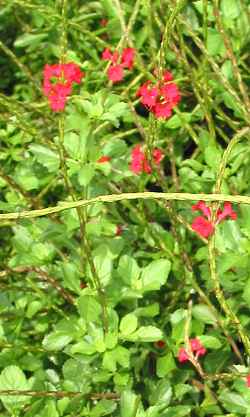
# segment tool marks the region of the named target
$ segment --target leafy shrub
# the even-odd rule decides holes
[[[99,417],[107,415],[124,417],[249,416],[250,402],[249,356],[250,352],[249,325],[250,282],[249,275],[250,230],[249,165],[249,71],[247,67],[249,44],[249,5],[247,0],[196,1],[172,0],[105,0],[95,1],[9,0],[4,2],[0,11],[1,56],[0,131],[1,150],[0,187],[1,265],[0,382],[1,416],[48,417]]]

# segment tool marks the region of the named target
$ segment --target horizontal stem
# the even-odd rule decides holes
[[[3,396],[23,396],[40,397],[44,397],[61,398],[68,397],[85,396],[90,398],[91,399],[113,399],[115,400],[120,398],[120,395],[115,393],[110,392],[102,393],[92,393],[88,394],[80,392],[64,391],[42,391],[22,390],[1,390],[0,393],[0,397]]]
[[[218,194],[202,194],[180,193],[170,193],[148,192],[142,192],[138,193],[127,193],[107,195],[103,195],[89,199],[70,202],[59,203],[57,206],[34,210],[0,214],[0,220],[17,220],[23,218],[32,218],[39,217],[73,208],[84,207],[98,203],[110,203],[118,201],[140,199],[162,199],[168,201],[174,200],[185,201],[193,201],[202,200],[208,202],[213,202],[217,201],[222,202],[228,201],[233,203],[250,205],[250,196],[249,196]]]

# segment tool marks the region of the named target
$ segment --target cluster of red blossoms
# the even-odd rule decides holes
[[[147,159],[145,152],[142,151],[142,148],[140,144],[137,144],[133,149],[131,155],[131,160],[130,169],[133,173],[138,174],[142,173],[143,172],[149,174],[151,174],[152,170],[152,168],[148,160]],[[158,166],[164,157],[164,155],[161,149],[157,148],[155,148],[152,153],[152,157],[155,164]]]
[[[49,102],[50,106],[53,111],[62,111],[64,110],[67,98],[72,92],[72,86],[73,82],[80,84],[81,80],[84,75],[81,71],[78,65],[72,62],[64,64],[45,65],[44,70],[43,91],[44,95],[48,97]]]
[[[203,356],[206,354],[206,350],[199,340],[200,339],[195,338],[194,339],[190,339],[189,342],[192,353],[196,354],[195,355],[196,360],[197,359],[201,356]],[[187,351],[186,351],[183,347],[179,349],[178,355],[178,359],[180,363],[182,363],[190,360],[189,355]]]
[[[167,70],[163,75],[163,79],[154,83],[151,81],[146,82],[141,86],[137,92],[137,96],[141,98],[141,103],[151,112],[158,118],[168,119],[172,114],[172,109],[179,103],[181,96],[177,85],[173,81],[172,83],[173,78],[172,73]]]
[[[120,82],[123,79],[124,75],[124,68],[131,70],[133,67],[135,55],[135,49],[133,48],[126,48],[122,50],[121,56],[116,50],[113,54],[108,47],[102,53],[102,59],[105,60],[112,62],[108,69],[108,72],[107,72],[109,80],[110,80],[114,83]]]
[[[215,223],[211,221],[211,212],[210,208],[206,205],[204,201],[200,201],[191,207],[193,211],[199,211],[203,213],[203,216],[199,216],[195,218],[192,224],[192,229],[200,235],[205,238],[207,238],[213,234],[216,226],[218,224],[223,220],[230,217],[233,221],[237,219],[237,213],[233,211],[231,202],[225,202],[223,210],[219,209],[217,210]]]

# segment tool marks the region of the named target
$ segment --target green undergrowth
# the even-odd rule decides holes
[[[0,0],[0,288],[0,416],[27,417],[195,417],[250,416],[249,362],[250,247],[250,156],[249,41],[250,5],[248,0],[89,0]],[[73,86],[63,112],[52,111],[42,89],[44,65],[74,62],[84,74],[80,83]],[[181,98],[167,119],[158,118],[142,104],[137,92],[140,86],[148,80],[160,80],[166,70],[171,72]],[[113,83],[108,79],[109,62],[101,58],[105,48],[122,53],[125,47],[135,49],[135,60],[131,69],[126,68],[121,82]],[[207,236],[194,230],[194,219],[199,216],[192,206],[200,200],[205,201],[212,213],[205,220],[212,228]],[[139,143],[152,171],[135,173],[131,167],[132,152]],[[232,203],[233,214],[224,221],[217,221],[225,202]],[[205,350],[200,356],[190,351],[189,339],[199,341]],[[181,363],[179,354],[182,347],[190,359]],[[155,149],[161,150],[162,158],[158,164],[153,157]]]

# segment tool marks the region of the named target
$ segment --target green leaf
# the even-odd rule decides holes
[[[208,306],[204,304],[198,304],[193,307],[192,312],[193,317],[194,317],[202,322],[210,324],[216,324],[217,320],[216,321],[216,317],[214,314]]]
[[[29,304],[27,309],[26,316],[28,318],[32,318],[38,311],[42,309],[43,305],[41,301],[35,300],[30,303]]]
[[[221,10],[224,18],[227,19],[236,19],[238,16],[239,18],[241,8],[240,4],[238,0],[222,0],[221,3]]]
[[[112,413],[116,410],[117,406],[117,405],[114,401],[103,399],[101,399],[91,410],[90,414],[88,415],[91,417],[99,417],[111,414]]]
[[[39,187],[39,182],[37,177],[35,176],[31,166],[20,166],[18,170],[18,173],[15,173],[15,179],[16,181],[23,189],[28,191],[36,189]]]
[[[150,396],[150,403],[154,405],[163,403],[166,407],[170,403],[173,393],[173,391],[169,381],[165,379],[164,380],[160,380],[157,384],[152,387],[152,393]]]
[[[64,286],[75,292],[75,293],[80,294],[81,289],[80,286],[80,273],[77,267],[74,263],[66,262],[65,261],[62,265],[63,278]]]
[[[122,346],[117,346],[116,348],[111,351],[108,351],[104,353],[103,360],[103,367],[108,370],[112,372],[115,372],[117,368],[117,362],[121,367],[126,368],[130,367],[129,366],[129,362],[130,354],[129,350],[125,348]]]
[[[135,315],[131,313],[128,314],[122,318],[120,325],[120,330],[122,334],[123,335],[125,336],[130,334],[134,332],[136,330],[138,322],[136,315]]]
[[[210,168],[214,171],[217,172],[218,169],[220,164],[221,158],[221,151],[215,145],[211,144],[212,145],[207,146],[205,150],[204,155],[205,161]]]
[[[172,370],[176,369],[176,366],[175,361],[171,352],[168,353],[168,354],[157,359],[156,368],[156,373],[159,378],[161,378],[169,374]]]
[[[249,410],[250,402],[246,401],[243,397],[243,396],[236,393],[228,390],[224,390],[219,397],[220,402],[221,402],[226,409],[232,413],[238,413],[244,415]]]
[[[15,40],[14,45],[17,48],[24,48],[28,46],[36,46],[40,44],[41,42],[41,41],[45,40],[48,36],[47,34],[36,34],[26,33],[24,34]]]
[[[183,123],[183,120],[189,123],[191,119],[191,113],[186,113],[182,112],[180,116],[176,114],[171,117],[166,123],[166,127],[170,129],[176,129],[182,127]]]
[[[64,146],[67,152],[70,157],[76,160],[79,160],[79,150],[80,146],[79,139],[79,134],[72,132],[72,131],[64,135]]]
[[[170,271],[171,265],[170,261],[169,261],[165,259],[161,259],[152,262],[145,268],[143,269],[141,277],[142,283],[142,288],[143,292],[157,290],[159,290],[166,282]]]
[[[207,48],[208,52],[211,56],[220,55],[224,55],[224,54],[226,51],[222,36],[218,33],[216,29],[210,28],[208,28],[207,44]]]
[[[130,256],[126,255],[123,255],[120,259],[117,271],[120,276],[125,284],[132,286],[132,283],[136,281],[139,277],[140,271],[140,269],[135,259]]]
[[[250,278],[248,279],[243,292],[242,296],[244,300],[245,300],[249,307],[250,303]]]
[[[112,267],[113,263],[108,250],[107,251],[107,247],[106,250],[102,252],[101,251],[98,255],[94,256],[94,262],[97,274],[103,286],[106,286],[109,282],[111,278],[112,271]]]
[[[59,417],[59,413],[58,413],[55,400],[51,399],[48,399],[45,406],[43,410],[43,417]]]
[[[205,348],[214,349],[220,349],[222,345],[219,339],[213,336],[201,335],[203,336],[198,336],[198,338],[201,342],[202,344]]]
[[[67,334],[66,335],[64,331],[55,331],[44,337],[42,344],[43,346],[46,350],[59,351],[61,350],[72,341],[72,336],[71,336]]]
[[[180,406],[169,407],[165,413],[164,411],[164,417],[190,417],[191,413],[190,415],[192,409],[191,406],[185,405],[178,405]]]
[[[95,175],[95,166],[91,164],[88,164],[81,168],[78,173],[78,181],[81,186],[87,186]]]
[[[136,415],[140,400],[138,396],[131,391],[127,390],[126,390],[122,392],[120,402],[120,409],[121,417],[135,417]]]
[[[9,390],[29,390],[31,387],[27,380],[25,375],[21,369],[16,366],[11,365],[3,369],[0,376],[0,391]],[[0,396],[1,400],[8,411],[13,412],[22,408],[24,404],[30,402],[30,398],[26,396],[16,395],[18,396]]]
[[[103,368],[108,370],[113,373],[116,372],[117,367],[116,366],[116,359],[112,351],[106,351],[103,356],[103,360],[102,364]]]
[[[41,145],[35,144],[33,144],[29,146],[30,151],[34,154],[37,161],[42,165],[47,168],[48,171],[52,173],[57,172],[59,168],[60,162],[58,154],[48,148]]]
[[[120,102],[113,105],[109,108],[109,111],[104,113],[100,118],[100,120],[109,121],[113,123],[116,127],[119,127],[119,121],[118,119],[123,116],[128,112],[128,106],[126,103]]]
[[[77,302],[77,306],[80,314],[85,320],[87,324],[88,323],[94,321],[99,321],[100,319],[101,312],[102,310],[100,304],[96,301],[94,297],[89,295],[81,295]]]
[[[154,317],[158,315],[160,310],[159,305],[158,303],[154,303],[150,305],[149,306],[137,308],[134,312],[134,314],[138,317],[142,316],[143,317]]]
[[[161,330],[153,326],[142,326],[135,332],[129,335],[121,335],[120,337],[125,340],[128,340],[134,342],[152,342],[157,341],[163,338],[163,334]]]

